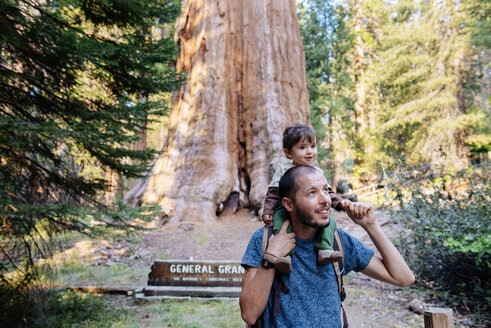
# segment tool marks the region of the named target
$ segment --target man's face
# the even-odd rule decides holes
[[[318,228],[326,227],[329,223],[329,218],[331,203],[327,181],[321,172],[316,172],[298,176],[296,179],[297,189],[293,202],[295,215],[299,222],[311,227]]]

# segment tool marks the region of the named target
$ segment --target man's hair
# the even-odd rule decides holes
[[[313,128],[307,125],[303,124],[295,124],[295,125],[288,127],[284,130],[283,137],[283,148],[286,149],[291,150],[293,146],[305,138],[310,142],[316,142],[317,138],[316,134]]]
[[[287,197],[294,201],[294,196],[298,189],[298,186],[296,182],[296,178],[301,175],[309,174],[319,172],[317,168],[307,165],[300,165],[289,168],[281,178],[279,182],[279,189],[280,199]]]

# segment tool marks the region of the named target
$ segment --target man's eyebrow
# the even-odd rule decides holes
[[[307,192],[314,189],[318,189],[329,188],[329,184],[326,183],[321,186],[319,185],[321,184],[317,185],[312,185],[305,189],[306,191]]]
[[[318,189],[319,189],[319,186],[317,185],[310,185],[309,187],[304,190],[308,191]],[[328,187],[328,184],[326,184],[322,186],[322,188],[327,187]]]

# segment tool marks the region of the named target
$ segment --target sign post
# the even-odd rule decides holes
[[[240,294],[242,282],[245,271],[240,262],[228,261],[200,261],[166,260],[156,260],[152,266],[152,270],[149,274],[148,286],[144,290],[145,297],[160,296],[185,296],[208,297],[238,297]]]

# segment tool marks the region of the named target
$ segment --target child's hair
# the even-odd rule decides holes
[[[291,150],[293,146],[305,138],[310,142],[316,142],[317,138],[316,134],[313,128],[304,124],[295,124],[295,125],[288,127],[284,130],[283,137],[283,148],[286,149]]]

